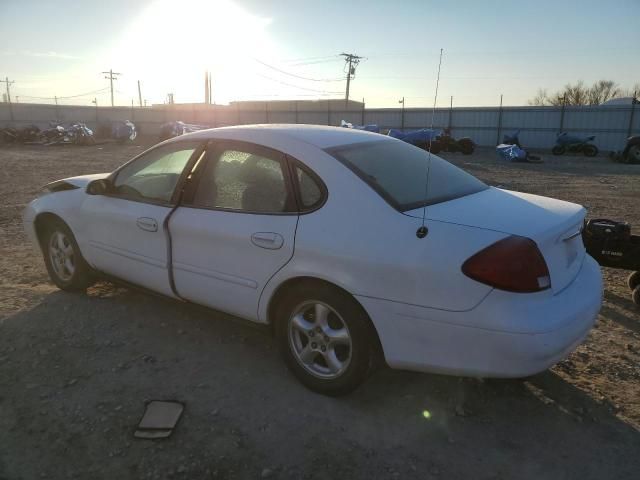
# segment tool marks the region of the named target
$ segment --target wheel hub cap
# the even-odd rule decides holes
[[[298,306],[289,320],[289,341],[295,358],[302,367],[314,376],[325,379],[331,379],[336,378],[343,374],[351,361],[352,345],[349,329],[344,321],[332,307],[320,301],[307,301]]]
[[[73,276],[75,269],[75,261],[73,247],[70,240],[63,232],[56,231],[50,236],[49,247],[49,256],[52,268],[60,280],[65,281],[69,281]]]

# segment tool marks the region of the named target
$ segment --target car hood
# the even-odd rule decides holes
[[[111,173],[100,173],[98,174],[94,174],[78,176],[61,179],[50,183],[44,186],[47,188],[55,184],[65,183],[70,184],[76,187],[83,188],[89,183],[94,180],[100,179],[108,177]]]
[[[566,287],[578,273],[585,253],[580,234],[586,211],[581,205],[546,197],[491,187],[480,192],[456,199],[427,207],[426,212],[426,219],[501,232],[505,234],[523,236],[535,241],[546,260],[551,275],[553,292],[557,293]],[[405,213],[411,216],[422,218],[422,207]]]

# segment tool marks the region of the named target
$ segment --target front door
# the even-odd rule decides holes
[[[190,159],[198,149],[201,142],[179,141],[158,147],[138,157],[112,174],[113,191],[106,195],[89,195],[81,207],[87,230],[86,259],[94,268],[127,281],[167,295],[173,296],[169,278],[168,259],[168,238],[165,221],[174,207],[176,199],[175,190]]]
[[[169,225],[172,241],[173,273],[177,291],[183,298],[248,319],[256,319],[260,295],[267,281],[292,258],[294,247],[295,232],[298,215],[285,156],[279,152],[243,142],[223,142],[213,143],[204,161],[199,164],[187,189],[182,204],[170,218]]]

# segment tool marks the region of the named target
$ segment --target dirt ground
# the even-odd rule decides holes
[[[141,145],[82,147],[0,147],[0,479],[144,479],[281,478],[322,479],[378,478],[455,479],[637,479],[640,465],[640,309],[631,303],[624,272],[605,269],[605,302],[595,329],[573,355],[552,369],[525,381],[486,381],[386,370],[377,373],[361,388],[346,398],[330,399],[305,390],[287,371],[269,334],[225,315],[100,282],[85,294],[62,293],[49,283],[42,260],[24,241],[20,212],[44,183],[67,176],[109,171],[145,148]],[[628,220],[640,234],[640,166],[613,165],[604,158],[550,157],[541,165],[500,163],[491,150],[468,156],[448,155],[449,159],[491,184],[586,204],[591,216]],[[172,437],[158,442],[132,438],[146,402],[153,399],[175,399],[185,403],[186,410]]]

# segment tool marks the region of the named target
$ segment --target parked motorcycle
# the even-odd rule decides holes
[[[640,135],[636,135],[628,138],[625,147],[623,151],[611,152],[610,157],[613,161],[622,163],[635,164],[640,164]]]
[[[565,153],[581,153],[588,157],[593,157],[597,155],[599,151],[597,147],[592,143],[596,136],[582,137],[569,135],[567,132],[563,132],[557,135],[556,143],[552,150],[552,155],[562,155]]]
[[[451,134],[451,130],[449,128],[445,128],[441,135],[437,136],[435,140],[432,143],[430,152],[436,154],[442,151],[449,152],[460,152],[465,155],[469,155],[474,152],[476,145],[469,137],[463,137],[459,139],[455,139]]]

